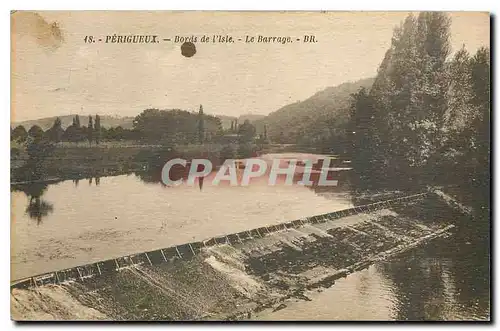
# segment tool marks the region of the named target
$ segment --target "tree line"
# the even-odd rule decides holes
[[[416,16],[410,14],[394,32],[391,44],[380,66],[374,83],[371,89],[362,88],[352,96],[349,130],[351,143],[350,152],[356,180],[361,188],[416,188],[431,185],[445,185],[454,184],[460,186],[465,198],[481,210],[488,210],[490,176],[489,171],[490,149],[490,50],[484,46],[471,55],[463,46],[450,60],[450,19],[447,14],[439,12],[424,12]]]
[[[44,141],[57,143],[62,141],[73,142],[77,142],[88,141],[90,145],[91,143],[99,144],[107,130],[101,127],[100,115],[96,115],[94,120],[91,115],[88,118],[88,126],[81,125],[79,115],[76,115],[73,119],[72,124],[65,129],[63,128],[59,117],[56,118],[52,127],[45,131],[38,125],[34,125],[27,131],[22,124],[11,130],[11,140],[21,142],[27,142],[28,140],[37,141]]]
[[[255,135],[255,128],[248,120],[240,125],[234,124],[232,129],[228,131],[223,130],[220,119],[215,116],[204,114],[201,104],[199,111],[195,113],[177,109],[171,110],[146,109],[133,119],[133,128],[129,129],[120,126],[107,128],[101,126],[101,120],[99,115],[89,116],[87,125],[82,125],[79,114],[75,116],[71,125],[64,129],[59,118],[56,118],[51,128],[45,131],[39,125],[34,125],[27,131],[21,124],[11,131],[11,141],[25,142],[29,139],[37,141],[42,140],[55,143],[63,141],[76,143],[85,142],[98,145],[101,141],[113,141],[128,140],[148,143],[172,145],[179,144],[192,144],[216,141],[220,137],[229,133],[237,133],[245,143],[252,141]]]

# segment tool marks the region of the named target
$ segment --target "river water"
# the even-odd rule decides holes
[[[346,185],[321,190],[295,185],[290,186],[278,185],[273,187],[258,182],[246,187],[238,187],[205,185],[168,187],[139,175],[131,174],[121,176],[85,179],[77,181],[69,180],[47,185],[38,184],[11,189],[11,276],[11,280],[120,256],[208,238],[347,208],[353,205],[352,198]],[[461,319],[472,320],[489,318],[489,277],[488,242],[484,236],[472,234],[471,224],[463,221],[457,227],[455,235],[448,239],[443,239],[392,260],[377,264],[340,280],[332,287],[311,296],[312,301],[291,302],[286,308],[274,312],[264,311],[256,319],[303,320],[384,320]]]
[[[348,193],[341,185],[322,192],[299,185],[281,185],[269,186],[265,177],[254,180],[247,186],[229,186],[226,181],[216,186],[207,181],[201,186],[198,182],[193,186],[183,185],[170,188],[142,173],[111,177],[93,178],[78,181],[68,180],[48,185],[42,184],[14,188],[11,193],[12,237],[11,261],[12,267],[11,278],[16,279],[120,256],[201,240],[220,235],[233,233],[268,225],[277,224],[317,214],[326,213],[351,207],[352,203]]]
[[[461,247],[455,243],[455,238],[451,238],[443,239],[392,260],[375,264],[364,270],[357,272],[337,281],[333,286],[321,292],[310,295],[311,301],[293,302],[283,309],[275,312],[263,312],[254,318],[258,320],[377,320],[408,320],[412,321],[429,320],[490,320],[489,291],[489,270],[483,259],[473,253],[477,248]],[[464,245],[471,247],[472,243]]]

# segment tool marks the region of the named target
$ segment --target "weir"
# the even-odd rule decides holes
[[[321,223],[364,212],[370,212],[381,208],[385,208],[389,207],[393,204],[422,198],[429,193],[426,192],[372,203],[330,213],[318,215],[284,223],[277,225],[266,226],[237,233],[210,238],[200,242],[194,242],[146,252],[138,253],[131,255],[98,262],[34,276],[20,280],[14,281],[11,287],[18,288],[23,288],[34,287],[46,284],[57,284],[69,281],[75,281],[111,272],[116,272],[126,267],[138,265],[145,263],[154,264],[171,262],[177,259],[189,259],[201,252],[201,249],[216,245],[226,244],[230,245],[239,243],[256,238],[261,238],[274,232],[300,227],[306,224],[314,224]]]
[[[158,320],[235,319],[248,318],[256,312],[282,305],[287,300],[307,297],[305,293],[319,287],[329,287],[339,278],[367,267],[374,262],[389,258],[439,237],[448,236],[452,228],[455,211],[431,191],[366,204],[339,211],[216,237],[201,241],[139,253],[39,275],[16,281],[11,284],[11,306],[13,318],[20,320],[43,319],[95,319]],[[425,217],[430,204],[444,212]]]

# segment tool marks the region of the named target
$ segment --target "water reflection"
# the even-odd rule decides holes
[[[488,273],[482,268],[476,268],[483,262],[477,262],[475,256],[460,253],[459,245],[455,243],[455,237],[441,239],[385,262],[380,262],[345,278],[337,280],[333,286],[320,293],[310,293],[311,302],[287,302],[287,308],[274,312],[267,311],[256,317],[257,319],[272,320],[407,320],[415,321],[430,320],[488,320],[490,316]]]
[[[475,214],[466,215],[456,210],[445,208],[440,200],[431,198],[413,207],[393,207],[403,217],[414,218],[422,221],[439,219],[452,220],[455,226],[452,238],[432,242],[424,247],[410,252],[393,261],[375,266],[393,285],[392,290],[396,305],[393,318],[397,320],[428,320],[489,319],[490,282],[489,257],[489,219],[482,219]],[[349,181],[351,196],[355,204],[367,203],[367,198],[374,197],[381,193],[372,182],[365,183],[361,180],[351,178],[357,175],[353,172]]]
[[[299,183],[304,179],[304,163],[299,162],[293,177],[293,185],[307,188],[312,191],[318,196],[328,199],[334,200],[338,200],[339,194],[344,195],[348,191],[349,183],[347,171],[329,171],[328,180],[338,180],[338,185],[332,186],[319,186],[322,162],[317,154],[313,160],[312,172],[309,178],[311,184],[303,186]],[[28,198],[28,203],[25,210],[29,217],[37,221],[37,224],[41,224],[43,219],[54,211],[54,202],[50,203],[42,199],[43,194],[46,192],[49,185],[57,184],[57,181],[49,184],[37,183],[16,186],[12,188],[15,191],[21,191],[25,193]],[[162,174],[163,163],[154,158],[154,162],[148,163],[143,170],[133,173],[142,182],[146,184],[152,184],[167,187],[163,182],[161,178]],[[183,179],[185,182],[188,178],[190,165],[189,161],[186,167],[178,165],[173,166],[170,172],[170,176],[173,181]],[[196,178],[196,184],[202,192],[206,185],[212,185],[212,181],[217,173],[218,168],[222,162],[214,161],[215,170],[205,178]],[[102,178],[98,177],[80,178],[75,178],[71,180],[77,189],[81,180],[88,180],[88,186],[99,186]],[[249,185],[267,185],[269,173],[269,167],[267,173],[260,178],[252,178]],[[278,175],[276,185],[284,185],[286,175]],[[245,168],[238,166],[238,180],[240,183]],[[283,164],[280,167],[286,167],[288,163],[288,159],[281,159]],[[276,156],[267,159],[269,165]],[[222,181],[221,186],[229,186],[227,182]],[[243,162],[246,160],[241,160],[238,162]]]
[[[36,221],[38,226],[42,223],[42,219],[52,213],[54,209],[53,204],[50,203],[42,199],[43,194],[47,191],[48,184],[42,183],[34,183],[30,185],[22,185],[14,187],[14,191],[15,190],[21,191],[25,193],[28,199],[28,204],[24,212],[29,216],[29,218]]]
[[[393,294],[398,304],[396,309],[394,318],[400,320],[440,320],[489,319],[489,276],[487,258],[474,255],[463,254],[464,243],[456,245],[456,238],[451,238],[446,240],[436,241],[421,249],[412,251],[396,260],[378,265],[377,269],[386,277],[393,282]]]
[[[43,199],[43,195],[47,192],[48,187],[57,183],[56,181],[51,183],[38,183],[14,185],[11,188],[12,191],[21,191],[26,195],[27,199],[27,205],[25,209],[25,213],[29,216],[30,219],[35,220],[37,225],[41,224],[44,218],[45,218],[54,212],[54,204],[47,201]],[[100,177],[94,177],[94,185],[99,187],[100,183]],[[73,179],[72,181],[75,187],[79,187],[78,186],[80,179]],[[92,178],[89,178],[89,186],[93,185],[92,184]]]
[[[43,200],[38,197],[31,197],[30,200],[29,204],[26,208],[26,212],[29,216],[32,219],[36,220],[38,225],[42,222],[42,218],[43,218],[49,215],[49,213],[53,212],[53,205]]]
[[[332,193],[344,193],[349,191],[349,168],[340,161],[332,161],[330,167],[337,167],[337,170],[329,171],[326,179],[330,181],[337,180],[337,185],[320,185],[321,168],[323,164],[322,155],[311,155],[307,157],[312,163],[312,169],[307,177],[310,182],[306,186],[301,183],[304,179],[305,163],[300,160],[297,164],[296,169],[292,179],[292,185],[303,186],[313,191],[319,196],[330,198]],[[143,170],[137,171],[133,173],[145,183],[166,186],[162,180],[162,175],[163,163],[157,162],[147,163]],[[278,155],[269,156],[265,155],[262,157],[268,164],[267,170],[260,178],[252,178],[249,185],[268,185],[271,163],[276,158],[281,160],[280,168],[289,166],[289,159],[285,158],[281,159]],[[169,176],[172,181],[184,180],[184,185],[188,179],[191,161],[188,161],[186,166],[176,164],[170,169]],[[201,191],[205,185],[211,185],[223,161],[218,162],[212,162],[214,170],[205,177],[198,178],[194,179]],[[237,183],[240,184],[245,167],[246,158],[242,160],[236,160]],[[286,175],[282,174],[277,176],[276,185],[285,185]],[[229,186],[227,181],[221,181],[219,185],[225,185]]]

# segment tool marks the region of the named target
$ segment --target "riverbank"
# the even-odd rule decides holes
[[[69,179],[79,179],[95,177],[115,176],[135,172],[142,172],[152,170],[158,172],[168,159],[179,157],[189,160],[195,158],[203,158],[208,159],[215,165],[221,164],[227,158],[244,158],[269,153],[294,152],[315,152],[315,150],[298,147],[294,145],[272,145],[258,146],[254,144],[239,145],[235,144],[223,144],[185,145],[180,146],[144,145],[133,143],[119,143],[94,145],[61,143],[56,145],[51,155],[44,157],[35,164],[30,164],[30,158],[25,149],[16,146],[15,152],[11,152],[11,184],[22,184],[40,182],[48,182]],[[39,175],[34,174],[34,168]]]
[[[57,145],[51,154],[34,164],[30,164],[30,159],[27,152],[22,150],[11,157],[11,182],[26,182],[49,181],[55,178],[60,180],[69,179],[79,179],[93,177],[115,176],[136,171],[143,171],[148,169],[162,166],[166,160],[176,157],[182,157],[188,159],[196,157],[203,157],[216,160],[223,156],[225,146],[219,145],[197,145],[172,147],[158,145],[118,144],[112,145],[84,146],[75,144],[71,146],[65,145]],[[232,152],[236,150],[236,146],[226,146],[226,150]],[[33,175],[33,168],[39,175]]]
[[[29,154],[23,151],[11,158],[11,182],[29,182],[46,181],[54,178],[63,179],[74,179],[90,177],[120,175],[129,171],[142,169],[148,160],[145,153],[152,155],[161,153],[165,148],[156,146],[137,145],[139,146],[115,146],[111,147],[105,146],[56,146],[51,155],[43,158],[34,165],[30,164]],[[33,168],[36,168],[39,175],[33,175]]]

